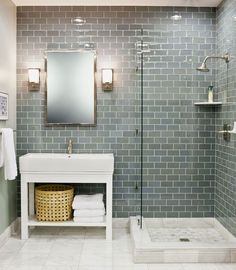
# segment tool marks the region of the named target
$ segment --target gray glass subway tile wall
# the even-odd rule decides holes
[[[236,51],[236,1],[227,0],[222,2],[217,11],[217,52],[222,53],[228,51],[232,56],[228,69],[221,63],[217,63],[217,74],[216,79],[219,100],[223,102],[223,107],[216,113],[216,130],[221,130],[224,124],[229,124],[232,126],[234,121],[236,121],[236,61],[235,57]],[[215,200],[215,215],[224,226],[236,235],[236,157],[236,146],[235,142],[236,138],[233,134],[229,142],[224,141],[222,137],[216,134],[216,177]]]
[[[207,86],[215,82],[215,69],[206,74],[197,73],[196,67],[206,55],[214,53],[216,42],[216,13],[214,8],[129,7],[19,7],[17,11],[17,43],[18,49],[17,76],[17,156],[30,152],[65,152],[68,138],[74,140],[74,152],[115,152],[115,167],[113,196],[114,204],[113,217],[126,217],[139,213],[139,191],[135,189],[137,181],[139,185],[140,138],[135,131],[140,125],[140,101],[139,72],[135,72],[138,64],[135,44],[140,38],[140,28],[143,27],[145,35],[145,42],[149,43],[150,53],[145,57],[144,76],[144,201],[143,215],[147,217],[210,217],[214,215],[215,151],[215,110],[209,107],[203,108],[194,106],[195,101],[207,100]],[[44,51],[52,49],[75,49],[85,42],[94,42],[97,53],[97,126],[88,128],[82,127],[46,127],[44,122],[46,90],[45,86]],[[41,88],[39,92],[27,92],[27,67],[36,66],[41,68]],[[100,74],[101,68],[110,67],[114,69],[114,92],[106,93],[101,90]],[[87,23],[80,27],[71,24],[71,18],[78,16],[86,18]],[[95,187],[83,185],[78,188],[83,191],[103,190],[102,186]],[[176,9],[181,12],[182,20],[175,22],[170,19]]]

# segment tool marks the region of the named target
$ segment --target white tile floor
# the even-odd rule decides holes
[[[131,245],[130,236],[126,229],[114,229],[113,234],[114,239],[112,243],[108,243],[104,240],[105,234],[104,229],[94,228],[37,228],[32,234],[29,240],[23,241],[16,237],[9,239],[5,245],[0,248],[0,270],[111,270],[200,270],[236,270],[236,264],[150,264],[136,265],[132,262]]]

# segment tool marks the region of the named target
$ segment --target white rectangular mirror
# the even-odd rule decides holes
[[[95,51],[55,51],[53,52],[47,52],[47,105],[46,120],[47,124],[58,124],[65,125],[69,124],[88,125],[95,125],[96,121],[96,104],[95,81]]]

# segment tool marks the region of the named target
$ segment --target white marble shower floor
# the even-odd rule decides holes
[[[203,219],[193,220],[188,220],[180,219],[179,221],[169,220],[163,220],[159,221],[151,220],[147,220],[146,225],[152,242],[179,242],[183,241],[183,242],[210,243],[227,242],[227,240],[221,232],[215,228],[214,224],[208,221]]]
[[[143,230],[138,227],[136,217],[132,217],[130,223],[131,235],[133,243],[133,251],[134,261],[138,263],[174,263],[178,262],[183,263],[207,263],[216,262],[220,263],[225,262],[236,262],[236,238],[225,229],[218,221],[213,218],[204,218],[154,219],[143,219]]]

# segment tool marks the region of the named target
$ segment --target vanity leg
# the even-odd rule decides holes
[[[32,218],[35,214],[35,210],[34,195],[35,197],[34,190],[35,184],[33,183],[29,183],[29,214]]]
[[[111,241],[112,241],[112,185],[110,180],[106,185],[106,218],[106,240]]]
[[[28,239],[28,187],[27,182],[25,182],[22,178],[21,183],[21,239],[24,240]]]

